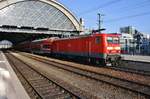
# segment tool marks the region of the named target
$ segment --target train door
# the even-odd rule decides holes
[[[88,44],[88,56],[91,56],[91,51],[92,43],[89,39]]]
[[[87,52],[87,58],[88,62],[91,62],[91,58],[90,58],[92,54],[92,42],[90,38],[91,37],[87,38],[86,42]]]

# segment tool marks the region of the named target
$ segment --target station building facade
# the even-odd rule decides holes
[[[138,31],[138,30],[131,26],[126,26],[128,27],[124,27],[120,28],[121,35],[121,39],[122,53],[127,54],[137,54],[146,55],[150,55],[150,38],[149,34],[143,33]]]

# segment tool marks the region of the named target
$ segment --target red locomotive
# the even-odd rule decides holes
[[[119,35],[117,34],[91,34],[93,35],[75,37],[67,38],[51,38],[40,40],[36,40],[31,42],[31,44],[28,43],[27,45],[30,45],[30,49],[35,53],[48,53],[51,55],[59,56],[77,58],[75,59],[84,60],[82,59],[87,60],[91,62],[103,64],[108,64],[117,65],[121,59],[120,52],[121,48],[120,50]],[[27,44],[21,44],[18,46],[23,46]]]

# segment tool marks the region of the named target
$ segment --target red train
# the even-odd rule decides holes
[[[21,49],[24,51],[32,51],[33,53],[37,53],[44,54],[44,53],[55,56],[68,57],[75,58],[79,60],[87,60],[91,62],[98,63],[105,65],[108,64],[117,65],[121,59],[120,53],[121,47],[120,49],[119,36],[118,34],[92,34],[94,35],[83,36],[67,38],[49,38],[45,39],[37,40],[30,42],[22,43],[17,46],[17,48]]]

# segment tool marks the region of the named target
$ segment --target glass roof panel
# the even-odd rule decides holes
[[[51,5],[48,4],[40,1],[30,0],[32,1],[25,1],[16,3],[9,6],[1,10],[0,11],[0,25],[10,25],[21,26],[25,26],[38,27],[42,27],[52,29],[62,29],[75,30],[75,26],[72,23],[67,16],[66,16],[60,11]]]

